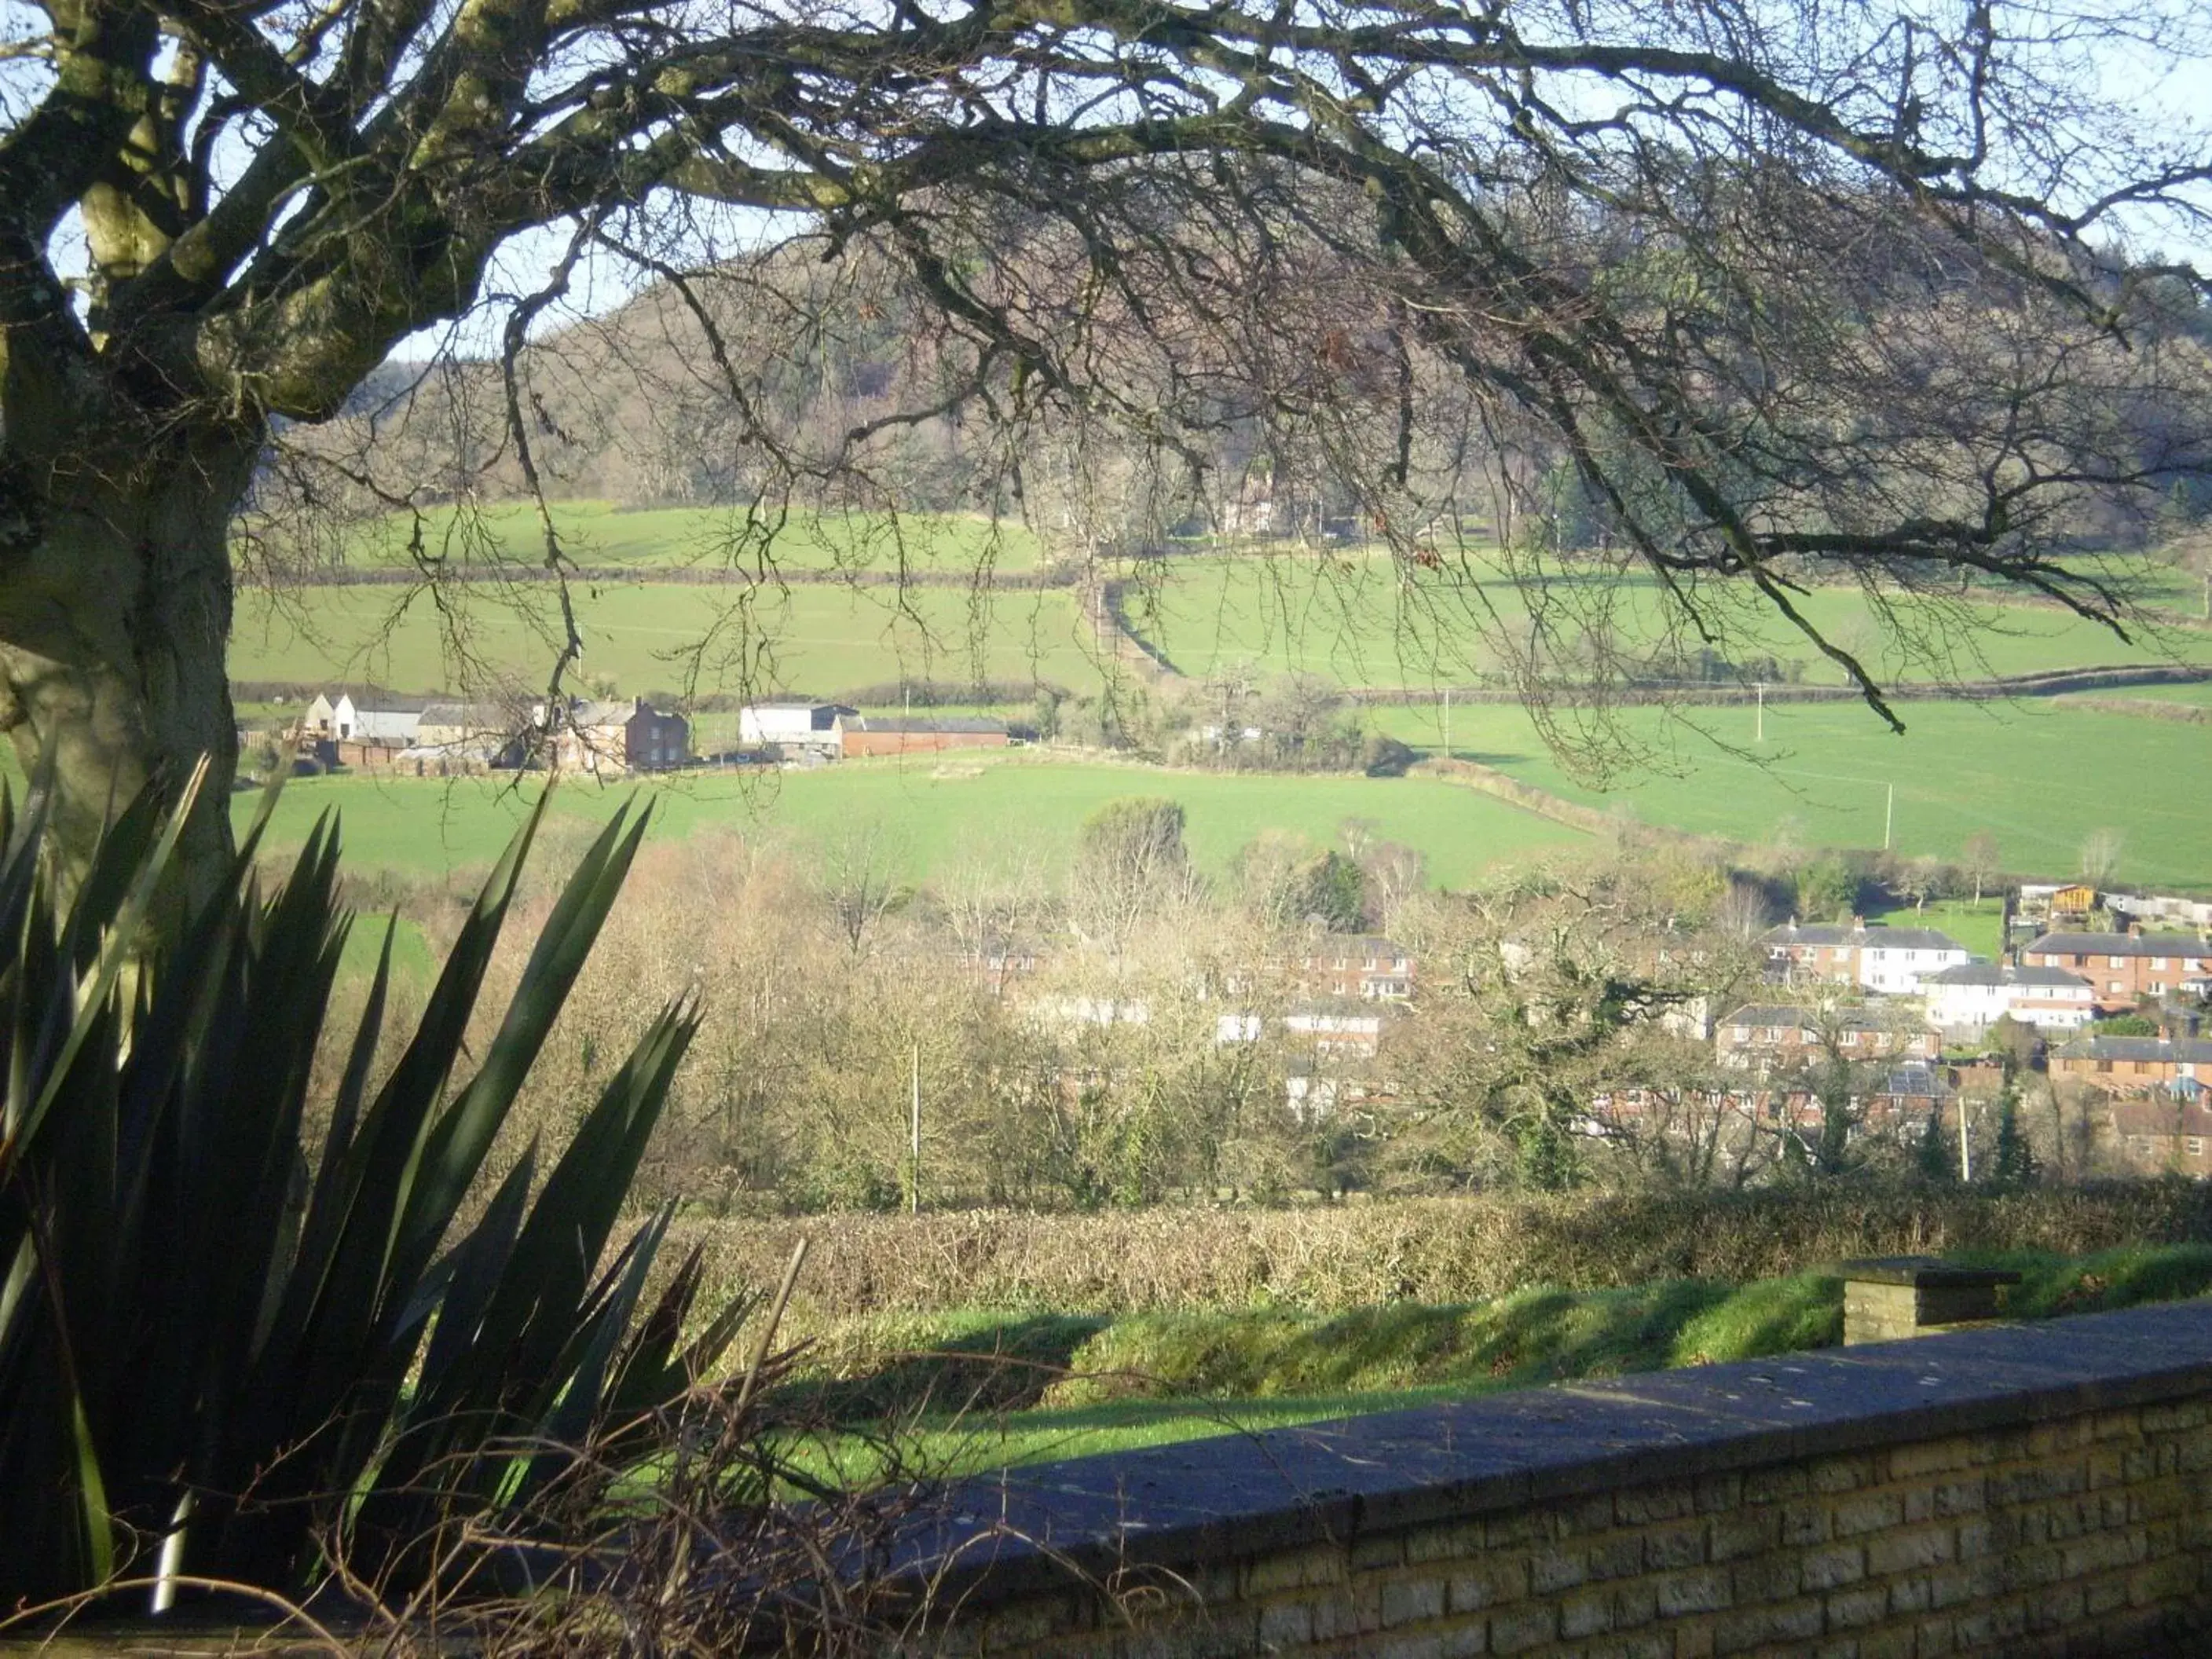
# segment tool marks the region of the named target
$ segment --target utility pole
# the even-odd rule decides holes
[[[919,1071],[919,1045],[917,1042],[912,1046],[910,1109],[910,1212],[918,1215],[921,1208],[921,1099]]]
[[[1962,1095],[1958,1101],[1960,1167],[1962,1184],[1972,1184],[1971,1150],[1968,1132],[1968,1103]]]
[[[1755,687],[1757,701],[1756,710],[1755,742],[1764,744],[1764,683],[1759,683]]]
[[[1450,689],[1447,686],[1443,691],[1443,732],[1444,757],[1448,760],[1452,758],[1450,730],[1451,699]]]
[[[1884,850],[1891,850],[1893,844],[1894,800],[1894,787],[1893,782],[1887,786],[1885,822]]]

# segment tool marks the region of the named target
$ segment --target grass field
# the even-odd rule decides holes
[[[696,661],[698,693],[826,695],[860,686],[905,681],[1050,683],[1088,692],[1100,685],[1100,667],[1073,598],[1064,591],[895,590],[818,585],[744,590],[696,585],[642,583],[586,586],[575,592],[587,676],[611,679],[623,695],[683,687]],[[428,592],[391,586],[336,586],[240,593],[230,649],[233,679],[314,684],[365,680],[399,691],[428,692],[461,683],[460,657],[534,678],[550,666],[562,636],[554,589],[529,584],[505,591],[448,591],[442,611]]]
[[[1456,704],[1451,714],[1453,750],[1575,800],[1628,811],[1643,821],[1758,844],[1787,836],[1802,846],[1882,847],[1889,787],[1894,785],[1893,845],[1905,853],[1957,858],[1967,836],[1984,830],[1996,836],[2007,871],[2070,878],[2082,838],[2094,829],[2115,827],[2125,836],[2118,876],[2123,881],[2212,886],[2212,729],[2082,710],[2060,702],[1977,704],[1919,702],[1899,705],[1908,729],[1900,738],[1855,703],[1769,705],[1764,744],[1755,742],[1753,709],[1622,710],[1620,722],[1648,764],[1602,790],[1574,778],[1545,747],[1528,714],[1516,706]],[[1442,709],[1430,706],[1371,710],[1378,724],[1416,746],[1439,744]]]
[[[741,509],[715,507],[627,509],[607,501],[586,500],[554,503],[554,521],[566,555],[579,565],[654,568],[741,568],[762,574],[770,567],[790,570],[931,570],[965,574],[988,568],[1008,573],[1034,570],[1042,561],[1043,547],[1020,523],[952,514],[827,514],[798,510],[776,523],[765,560],[745,531],[751,521]],[[466,510],[449,506],[426,509],[422,527],[422,553],[457,568],[474,564],[542,562],[543,535],[534,507],[508,501]],[[413,563],[411,519],[395,515],[363,526],[349,540],[344,556],[349,564],[374,569]]]
[[[1559,577],[1534,602],[1497,571],[1478,563],[1425,574],[1408,586],[1386,556],[1287,554],[1229,559],[1193,556],[1149,568],[1124,600],[1133,627],[1185,673],[1200,678],[1235,668],[1319,672],[1350,684],[1380,686],[1461,683],[1500,669],[1499,639],[1523,640],[1540,626],[1569,662],[1574,645],[1602,624],[1619,631],[1620,648],[1632,659],[1696,650],[1695,637],[1668,637],[1659,586],[1650,577],[1608,574]],[[2172,628],[2125,642],[2105,629],[2056,610],[1984,604],[1942,612],[1903,611],[1904,626],[1887,634],[1857,589],[1818,588],[1796,601],[1806,618],[1887,679],[1899,682],[2017,674],[2060,667],[2172,660],[2212,661],[2212,632]],[[1728,588],[1700,596],[1725,626],[1725,650],[1738,661],[1762,653],[1801,662],[1810,683],[1842,683],[1844,672],[1819,654],[1752,592]]]
[[[1186,806],[1188,842],[1200,867],[1217,875],[1263,827],[1302,833],[1321,846],[1334,844],[1342,821],[1358,816],[1426,855],[1431,879],[1455,886],[1474,880],[1486,866],[1583,840],[1575,831],[1455,786],[1428,779],[1296,778],[1179,772],[1142,767],[981,758],[969,754],[940,767],[930,761],[850,763],[814,772],[693,775],[641,787],[656,805],[661,836],[684,836],[708,827],[817,841],[856,826],[879,828],[903,880],[919,882],[964,860],[1007,863],[1032,858],[1049,878],[1066,868],[1083,820],[1109,799],[1131,795],[1167,795]],[[540,786],[534,778],[514,792],[511,779],[389,780],[349,776],[295,780],[287,786],[268,840],[272,853],[295,848],[318,813],[331,807],[341,811],[349,872],[389,870],[422,877],[482,868],[497,856]],[[556,799],[556,817],[603,819],[631,790],[577,783],[564,787]],[[252,809],[252,796],[241,793],[235,809],[241,823]]]

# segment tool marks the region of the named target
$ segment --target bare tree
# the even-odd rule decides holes
[[[2117,873],[2124,845],[2124,834],[2117,829],[2105,827],[2092,830],[2084,838],[2079,849],[2078,869],[2082,879],[2093,886],[2102,887]]]
[[[2189,120],[2137,121],[2104,96],[2107,52],[2154,64],[2204,56],[2205,13],[2183,0],[2092,0],[2060,29],[2008,0],[1936,17],[1883,0],[1843,18],[1808,3],[1430,8],[985,0],[853,11],[742,1],[677,10],[644,0],[216,5],[210,0],[9,0],[0,53],[0,714],[26,762],[52,768],[63,830],[82,855],[109,802],[212,755],[217,799],[235,763],[223,653],[234,599],[229,531],[276,426],[341,416],[397,344],[429,331],[503,348],[473,437],[532,495],[556,435],[523,367],[532,333],[605,264],[625,266],[698,325],[725,414],[726,471],[769,507],[738,550],[757,558],[783,485],[896,453],[911,409],[784,430],[757,412],[802,330],[756,358],[732,349],[689,278],[780,236],[796,266],[838,280],[867,251],[931,313],[932,405],[989,413],[1011,483],[1038,427],[1124,432],[1171,472],[1195,456],[1191,436],[1240,423],[1298,495],[1352,501],[1399,546],[1410,605],[1494,631],[1532,696],[1561,677],[1601,680],[1776,612],[1881,708],[1881,664],[1823,635],[1797,596],[1817,574],[1862,581],[1889,628],[1884,661],[1971,652],[1973,630],[1943,624],[1970,583],[2007,581],[2118,626],[2128,596],[2073,546],[2212,464],[2203,422],[2132,417],[2202,390],[2201,272],[2135,250],[2203,236],[2211,167]],[[1468,505],[1516,497],[1539,533],[1508,550],[1526,583],[1565,557],[1655,577],[1668,603],[1664,640],[1605,644],[1621,583],[1571,581],[1530,620],[1446,575]],[[548,600],[547,707],[559,706],[581,641],[564,592]],[[228,819],[209,813],[192,833],[196,867],[218,869]],[[557,578],[574,564],[546,514],[541,562]],[[1565,507],[1600,530],[1592,555],[1569,546]]]
[[[1974,901],[1978,907],[1982,901],[1986,886],[2002,872],[2002,854],[1998,842],[1991,832],[1982,830],[1970,835],[1965,841],[1962,849],[1964,865],[1974,880]]]
[[[853,956],[864,954],[877,924],[908,895],[897,878],[897,849],[881,820],[869,819],[853,823],[824,837],[817,878],[820,894],[837,934]]]

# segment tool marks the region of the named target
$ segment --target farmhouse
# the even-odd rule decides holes
[[[836,703],[789,701],[748,704],[739,713],[739,740],[746,746],[774,744],[787,750],[811,749],[834,754],[841,749],[836,724],[841,717],[856,717],[857,710]]]
[[[2092,1036],[2076,1040],[2051,1053],[2048,1067],[2052,1081],[2075,1080],[2113,1094],[2148,1094],[2160,1091],[2176,1099],[2194,1101],[2202,1098],[2208,1083],[2212,1083],[2212,1040],[2196,1036]]]
[[[690,758],[690,724],[682,714],[656,709],[642,697],[638,699],[629,719],[623,724],[623,757],[629,769],[639,771],[665,770],[683,765]]]
[[[1010,740],[1005,722],[981,717],[873,716],[841,713],[835,722],[840,754],[848,758],[964,749],[1005,747]]]
[[[1763,935],[1771,971],[1788,983],[1811,980],[1850,982],[1875,992],[1902,995],[1917,994],[1924,977],[1969,962],[1972,955],[1960,945],[1938,930],[1867,924],[1863,917],[1854,917],[1850,923],[1801,925],[1795,920]]]
[[[2077,1030],[2096,1015],[2095,994],[2087,981],[2074,972],[2058,968],[1970,963],[1924,978],[1929,1023],[1945,1031],[1978,1032],[2005,1017],[2046,1030]]]
[[[2034,940],[2022,951],[2022,963],[2030,967],[2065,969],[2083,976],[2091,985],[2098,1003],[2107,1007],[2128,1007],[2144,998],[2162,998],[2179,989],[2182,981],[2212,970],[2212,946],[2200,935],[2185,933],[2146,933],[2137,923],[2124,933],[2051,933]]]

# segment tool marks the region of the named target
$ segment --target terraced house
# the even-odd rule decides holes
[[[2094,1036],[2079,1039],[2051,1053],[2047,1066],[2053,1082],[2075,1081],[2115,1095],[2162,1095],[2184,1103],[2203,1101],[2212,1081],[2212,1039],[2192,1036]]]
[[[1848,923],[1802,925],[1794,919],[1763,935],[1771,975],[1789,982],[1823,981],[1855,984],[1866,990],[1899,996],[1920,994],[1925,978],[1972,960],[1965,947],[1939,930],[1869,924],[1856,915]]]
[[[2023,966],[2067,969],[2088,981],[2100,1005],[2107,1008],[2127,1008],[2145,999],[2161,999],[2180,993],[2185,981],[2212,974],[2212,945],[2197,933],[2147,932],[2137,923],[2124,933],[2057,932],[2044,934],[2022,951]]]

